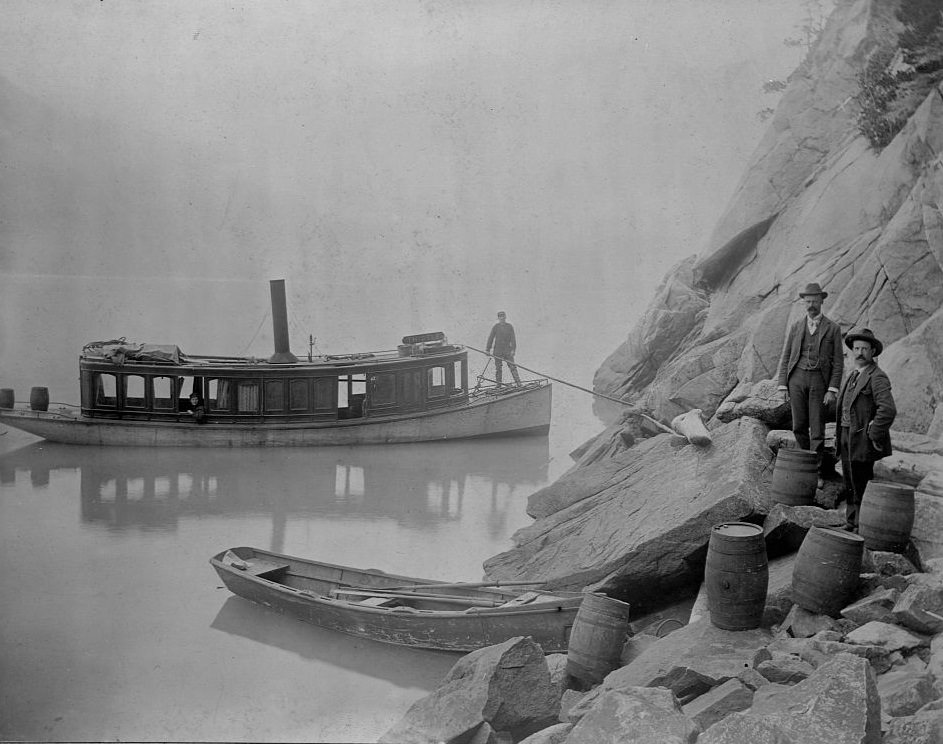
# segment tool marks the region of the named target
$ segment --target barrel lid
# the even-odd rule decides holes
[[[734,537],[753,537],[763,532],[763,528],[755,524],[743,522],[733,522],[720,524],[713,526],[713,531],[725,536]]]
[[[886,491],[899,491],[903,493],[908,493],[916,491],[914,487],[903,484],[890,481],[880,480],[870,480],[866,488],[866,493],[868,488],[885,490]]]
[[[853,543],[863,543],[864,539],[860,535],[850,532],[844,530],[825,527],[813,526],[811,529],[834,539],[841,539]]]

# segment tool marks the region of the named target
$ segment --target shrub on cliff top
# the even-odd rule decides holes
[[[857,121],[859,131],[867,137],[873,149],[880,151],[894,138],[931,89],[943,79],[943,10],[940,6],[940,0],[902,0],[895,13],[903,28],[899,35],[897,49],[883,48],[873,53],[858,76],[859,93],[854,97],[859,109]]]

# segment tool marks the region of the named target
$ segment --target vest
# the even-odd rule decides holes
[[[803,335],[801,345],[801,350],[797,365],[798,369],[809,370],[814,370],[819,369],[818,340],[818,330],[821,330],[821,321],[815,335],[809,333],[807,322],[803,324]]]

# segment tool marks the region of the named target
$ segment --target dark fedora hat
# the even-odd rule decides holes
[[[872,330],[867,327],[862,329],[853,331],[848,333],[845,338],[845,343],[848,348],[851,349],[855,341],[864,341],[870,344],[874,350],[874,356],[878,356],[883,350],[883,345],[881,341],[876,338]]]
[[[823,291],[818,283],[808,283],[804,290],[799,293],[800,298],[811,295],[820,295],[823,299],[827,297],[828,293]]]

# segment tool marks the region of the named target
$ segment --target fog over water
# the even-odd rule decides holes
[[[150,2],[9,0],[0,12],[0,384],[25,401],[32,385],[48,386],[53,402],[78,403],[77,356],[87,341],[115,338],[179,345],[186,353],[270,355],[273,347],[268,279],[286,279],[292,351],[334,353],[394,348],[404,334],[441,330],[454,342],[482,347],[499,308],[517,329],[520,363],[589,388],[599,363],[622,341],[667,269],[704,246],[765,127],[756,114],[776,101],[761,92],[764,81],[789,75],[802,52],[783,43],[804,20],[807,4],[798,0],[462,2]],[[387,647],[321,632],[247,604],[221,589],[206,560],[222,548],[244,544],[340,563],[449,580],[476,580],[484,559],[511,546],[512,532],[528,523],[525,498],[569,468],[569,452],[601,428],[588,395],[556,383],[550,437],[439,445],[240,452],[156,452],[52,446],[0,426],[0,661],[0,739],[373,741],[446,672],[454,657]],[[472,380],[485,364],[472,352]]]

